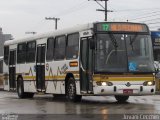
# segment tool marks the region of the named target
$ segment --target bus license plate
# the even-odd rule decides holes
[[[133,89],[124,89],[123,92],[123,94],[133,94]]]

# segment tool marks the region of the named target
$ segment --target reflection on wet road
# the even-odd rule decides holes
[[[80,118],[87,119],[98,119],[99,116],[100,118],[101,119],[108,120],[108,114],[116,116],[116,115],[123,114],[156,114],[160,113],[160,97],[159,95],[149,96],[138,96],[130,97],[130,98],[127,103],[122,103],[124,104],[117,103],[113,96],[92,97],[94,96],[83,97],[83,98],[82,102],[74,103],[68,101],[64,98],[55,98],[54,99],[52,95],[37,95],[32,99],[18,99],[17,95],[16,93],[12,93],[1,91],[0,94],[0,113],[3,114],[8,114],[12,113],[17,114],[38,114],[38,117],[43,118],[45,114],[55,115],[54,117],[58,119],[61,116],[59,115],[63,116],[61,119],[65,118],[67,115],[67,119],[71,115],[75,115],[75,117],[81,117],[76,119],[82,119]],[[118,115],[117,118],[119,117]]]

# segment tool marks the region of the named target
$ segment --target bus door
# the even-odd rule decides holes
[[[80,85],[81,93],[88,94],[93,93],[93,82],[91,78],[90,77],[92,73],[92,50],[90,48],[89,42],[89,38],[82,38],[81,40],[80,55],[80,62],[81,60],[80,65]]]
[[[15,90],[16,88],[16,50],[12,50],[11,52],[10,50],[9,63],[9,86],[10,90]]]
[[[41,45],[37,45],[37,49],[36,60],[36,83],[37,91],[40,92],[44,92],[45,90],[45,54],[46,48],[45,44],[39,44]]]

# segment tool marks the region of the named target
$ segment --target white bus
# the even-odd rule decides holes
[[[99,96],[100,95],[114,95],[117,100],[121,102],[126,101],[130,96],[139,95],[147,95],[155,93],[155,82],[153,52],[149,28],[145,24],[124,22],[98,22],[79,26],[72,28],[53,32],[22,39],[6,41],[4,45],[4,90],[17,90],[19,98],[32,98],[34,94],[39,92],[50,93],[54,95],[61,94],[66,95],[69,100],[74,101],[80,101],[82,96],[91,95]]]

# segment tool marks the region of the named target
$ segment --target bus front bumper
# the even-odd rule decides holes
[[[128,87],[125,85],[117,85],[115,86],[96,86],[93,88],[95,96],[96,95],[127,95],[131,96],[138,95],[150,95],[155,94],[155,86],[145,86],[141,85],[143,86],[137,85],[133,85],[129,87]]]

